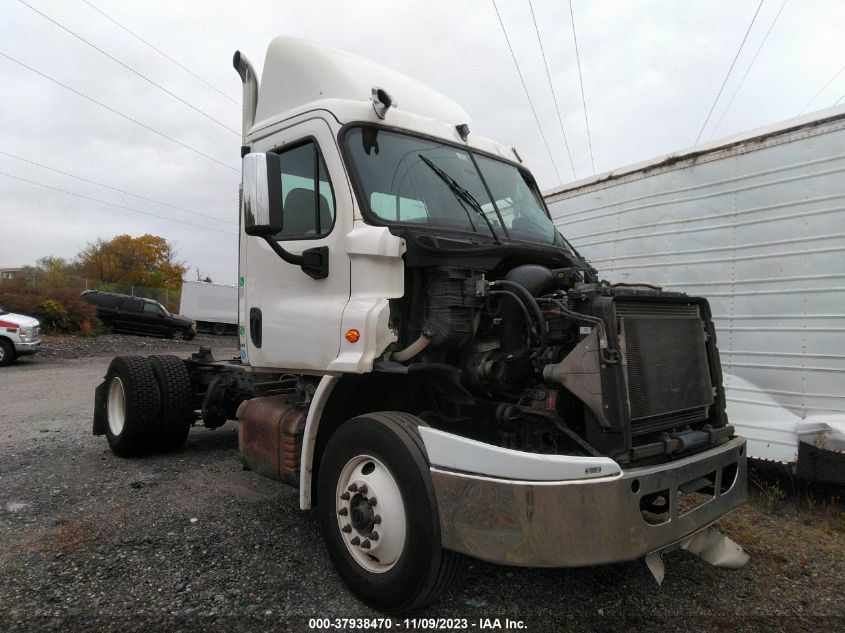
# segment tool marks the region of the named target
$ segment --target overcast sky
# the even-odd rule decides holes
[[[1,0],[0,51],[130,117],[233,168],[229,169],[77,96],[0,55],[0,169],[2,173],[170,219],[161,219],[0,176],[0,267],[31,264],[45,254],[71,258],[88,242],[122,233],[162,235],[174,244],[181,259],[223,283],[235,283],[237,266],[237,193],[240,138],[97,52],[17,0]],[[218,0],[126,2],[90,0],[92,4],[240,103],[240,82],[230,63],[233,51],[240,48],[261,71],[268,42],[279,33],[299,36],[370,57],[429,84],[461,103],[473,118],[473,131],[517,147],[544,190],[573,180],[527,1],[498,0],[498,5],[557,167],[556,172],[541,138],[490,0],[406,2],[253,1],[241,4]],[[596,173],[693,146],[760,1],[572,0]],[[702,138],[703,142],[798,115],[845,62],[845,3],[840,0],[788,0],[728,112],[724,111],[784,0],[765,0]],[[232,129],[240,130],[240,107],[135,39],[82,0],[25,0],[35,8]],[[534,9],[578,178],[592,173],[568,4],[560,0],[533,0]],[[833,105],[845,92],[845,70],[806,108],[808,112]],[[203,215],[197,215],[111,190],[11,158],[9,154]]]

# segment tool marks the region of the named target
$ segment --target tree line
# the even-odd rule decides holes
[[[91,287],[108,286],[115,284],[161,289],[178,293],[184,276],[188,269],[184,262],[178,260],[173,246],[163,237],[146,234],[141,236],[119,235],[109,240],[99,239],[89,244],[72,259],[49,256],[41,257],[34,266],[26,266],[16,278],[0,281],[0,305],[11,311],[35,316],[49,329],[68,331],[79,331],[87,335],[97,326],[96,309],[81,298],[80,280],[87,280]]]

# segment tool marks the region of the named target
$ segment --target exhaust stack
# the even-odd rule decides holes
[[[239,51],[235,51],[233,58],[233,65],[240,77],[243,83],[242,114],[242,145],[246,145],[246,138],[249,130],[255,121],[258,93],[258,79],[253,66],[246,56]]]

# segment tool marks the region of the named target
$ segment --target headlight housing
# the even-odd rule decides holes
[[[19,328],[19,335],[23,343],[30,343],[35,341],[38,337],[39,332],[40,328],[40,324],[36,323],[35,325],[29,326],[23,326]]]

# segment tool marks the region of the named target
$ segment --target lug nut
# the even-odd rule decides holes
[[[372,533],[368,534],[368,538],[373,541],[377,541],[379,538],[379,534],[376,532],[370,532]]]
[[[358,488],[358,492],[364,495],[366,495],[368,491],[368,488],[366,484],[364,484]]]
[[[351,526],[352,525],[346,524],[341,528],[343,533],[350,533],[352,529]]]
[[[356,492],[358,491],[358,487],[356,483],[352,483],[352,484],[348,486],[348,491],[352,492]]]
[[[373,507],[377,505],[377,498],[375,497],[370,497],[368,500],[370,506]]]
[[[341,516],[345,516],[348,514],[348,510],[345,506],[338,511],[338,514]]]
[[[340,499],[343,500],[349,500],[350,498],[350,494],[349,492],[345,492],[340,495]]]
[[[380,524],[382,521],[382,519],[380,515],[376,514],[373,518],[373,523],[376,524]]]
[[[370,541],[366,539],[362,542],[361,541],[360,547],[363,549],[370,549],[371,545]]]
[[[350,542],[351,544],[356,546],[360,544],[360,540],[359,537],[355,536],[357,537],[352,538]]]

